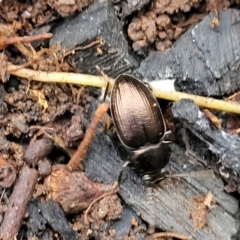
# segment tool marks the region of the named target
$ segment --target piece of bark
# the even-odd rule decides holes
[[[137,67],[138,63],[136,61],[131,55],[129,51],[128,43],[123,33],[123,27],[116,15],[113,7],[111,1],[98,1],[95,2],[81,13],[70,19],[66,19],[55,28],[53,32],[53,36],[50,41],[50,46],[52,47],[61,43],[61,48],[67,51],[74,50],[74,55],[71,54],[71,59],[80,71],[84,73],[90,73],[97,76],[99,73],[96,68],[97,64],[108,76],[115,77],[121,73],[129,71],[133,68]],[[79,51],[73,49],[80,46],[84,47]],[[101,40],[102,44],[98,42]],[[94,44],[95,41],[98,44]]]
[[[239,160],[240,152],[240,139],[237,135],[229,134],[222,130],[215,127],[200,110],[198,106],[194,104],[193,100],[183,99],[173,104],[172,110],[174,117],[182,120],[190,131],[206,144],[208,149],[219,157],[221,164],[228,169],[232,176],[239,185],[240,183],[240,158]]]
[[[12,240],[17,235],[21,225],[27,206],[28,202],[31,197],[32,193],[37,182],[38,175],[37,171],[26,166],[24,166],[20,171],[20,173],[17,181],[15,185],[11,196],[9,202],[7,211],[5,212],[3,221],[0,228],[0,239],[3,240]]]
[[[42,216],[46,219],[48,223],[52,228],[53,229],[60,234],[63,239],[70,240],[75,240],[79,239],[77,233],[70,227],[68,222],[64,214],[64,213],[58,204],[54,201],[50,199],[46,202],[42,202],[38,204],[38,206],[41,212]]]
[[[62,207],[66,213],[73,213],[81,211],[87,208],[90,203],[96,198],[112,189],[112,185],[108,185],[94,182],[87,178],[83,172],[79,171],[74,171],[74,172],[67,170],[66,165],[55,165],[52,170],[51,175],[46,179],[45,184],[49,190],[48,199],[52,199],[59,203]]]
[[[140,178],[130,169],[126,169],[123,174],[122,180],[120,186],[120,194],[123,200],[129,205],[147,222],[151,225],[161,229],[165,231],[169,231],[192,236],[192,238],[197,240],[202,239],[231,239],[238,231],[238,219],[234,216],[239,210],[237,199],[225,193],[222,180],[218,178],[214,178],[196,179],[192,178],[176,181],[169,179],[164,186],[152,189],[142,185]],[[114,147],[104,134],[97,134],[94,139],[85,158],[84,163],[86,174],[92,179],[108,183],[112,183],[116,181],[119,172],[122,166],[123,162],[118,156]],[[196,231],[192,220],[189,215],[194,208],[192,197],[196,195],[205,196],[208,191],[212,192],[213,196],[217,203],[210,211],[208,217],[208,227]],[[179,173],[183,172],[184,165],[184,172],[189,172],[198,170],[202,170],[202,166],[194,166],[186,156],[181,148],[174,144],[171,145],[172,151],[169,166],[174,172]],[[219,231],[219,229],[224,229],[224,231]]]
[[[16,179],[16,171],[14,167],[6,161],[3,158],[1,154],[0,155],[0,187],[7,188],[11,186],[15,181]]]
[[[38,207],[39,201],[40,200],[32,200],[34,201],[30,201],[27,211],[28,215],[27,221],[28,231],[29,231],[33,234],[32,235],[38,236],[42,235],[42,233],[46,231],[46,228],[47,220],[42,216],[40,211],[39,210],[39,205]]]
[[[189,30],[179,38],[169,52],[157,52],[153,53],[143,61],[137,71],[138,74],[142,75],[145,81],[149,81],[165,79],[176,79],[175,84],[175,90],[206,96],[224,96],[238,90],[240,86],[240,81],[237,80],[240,73],[240,67],[239,63],[240,57],[240,44],[238,40],[240,37],[239,25],[240,17],[240,11],[235,9],[228,9],[219,12],[220,22],[219,26],[212,28],[210,25],[215,15],[213,12],[208,15],[198,24]]]
[[[44,159],[52,150],[54,146],[52,140],[48,138],[44,137],[37,139],[33,137],[30,142],[24,154],[23,159],[28,163],[34,165],[38,163],[39,161]]]

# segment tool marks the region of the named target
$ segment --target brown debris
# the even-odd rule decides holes
[[[239,115],[235,115],[231,114],[228,118],[227,120],[226,127],[227,132],[234,134],[240,134],[240,119]]]
[[[232,181],[231,180],[229,184],[229,181],[228,184],[224,186],[224,190],[228,193],[232,193],[236,192],[240,193],[240,187],[236,182]]]
[[[27,206],[28,202],[31,197],[33,191],[37,182],[38,175],[36,170],[30,168],[26,166],[24,166],[21,170],[17,181],[15,185],[11,196],[9,201],[8,208],[5,213],[3,221],[1,225],[0,232],[0,239],[9,240],[7,239],[12,240],[17,235],[21,225]]]
[[[0,156],[0,187],[7,188],[11,186],[15,181],[16,177],[16,171],[14,167],[6,161],[3,158],[1,153]]]
[[[6,82],[8,79],[8,74],[6,70],[7,70],[7,60],[8,60],[7,56],[3,53],[1,53],[0,56],[0,72],[1,72],[0,76],[0,80],[2,80],[2,82]]]
[[[202,0],[155,0],[154,3],[154,8],[155,8],[157,13],[165,13],[172,14],[175,12],[181,11],[185,12],[189,12],[191,8],[195,7],[196,9],[201,1]]]
[[[26,150],[23,157],[25,161],[32,165],[34,165],[38,163],[38,161],[42,160],[52,151],[53,147],[53,143],[50,139],[43,137],[39,139],[32,138],[32,139],[29,144],[29,145]]]
[[[148,12],[144,15],[134,18],[129,25],[128,30],[128,35],[133,42],[133,47],[135,51],[147,46],[155,42],[155,45],[158,50],[164,51],[170,48],[172,44],[172,40],[173,40],[180,36],[183,31],[182,27],[176,27],[173,25],[169,16],[165,14],[158,14],[153,10]]]
[[[210,111],[208,109],[204,109],[203,111],[206,117],[219,129],[221,129],[221,123],[219,119]]]
[[[203,205],[207,207],[209,209],[211,209],[211,207],[213,200],[213,194],[210,192],[208,192],[205,197],[204,202],[203,200]]]
[[[75,116],[74,114],[70,120],[69,118],[57,120],[49,124],[53,130],[51,132],[51,136],[47,136],[49,137],[53,140],[55,145],[60,147],[71,157],[73,153],[73,150],[69,148],[72,147],[77,147],[80,140],[82,140],[84,136],[84,131],[82,121],[83,114],[82,112],[78,110]],[[45,132],[48,132],[47,128]]]
[[[193,199],[195,203],[195,208],[192,210],[190,215],[193,221],[194,226],[196,230],[202,229],[204,227],[208,225],[208,213],[211,208],[211,204],[213,200],[213,196],[211,192],[208,192],[205,197],[199,196],[195,196]]]
[[[27,125],[26,120],[24,116],[25,115],[20,114],[20,115],[8,113],[7,116],[8,117],[3,117],[2,120],[0,120],[1,125],[5,127],[5,132],[4,130],[5,135],[14,134],[12,135],[18,138],[22,135],[20,134],[27,134],[29,130],[28,123]]]
[[[112,195],[105,197],[92,207],[90,216],[89,217],[94,219],[94,221],[103,221],[103,219],[108,220],[106,221],[114,220],[118,219],[121,215],[122,211],[122,206],[120,200],[116,194],[115,194],[113,195]]]
[[[227,98],[227,100],[236,101],[236,102],[240,102],[240,91],[237,92]]]
[[[23,157],[23,153],[24,151],[23,146],[13,142],[6,140],[6,138],[0,135],[0,150],[4,159],[5,160],[15,168],[21,167],[23,164],[24,163],[22,157]]]
[[[45,159],[39,161],[38,164],[38,171],[41,176],[46,176],[50,175],[52,167],[50,162],[45,158]]]
[[[196,0],[190,1],[186,0],[178,1],[179,0],[168,1],[170,0],[160,1],[157,0],[153,2],[152,6],[148,12],[144,13],[139,13],[137,17],[133,18],[132,22],[129,24],[128,31],[128,35],[133,42],[133,48],[136,52],[143,47],[146,47],[153,43],[155,43],[156,50],[165,51],[171,47],[173,42],[178,39],[181,34],[187,30],[186,26],[181,26],[181,23],[186,21],[185,16],[183,19],[181,13],[178,14],[178,16],[169,16],[175,12],[184,11],[188,12],[193,7],[199,6],[200,0]],[[178,23],[173,23],[173,21]]]
[[[45,184],[49,190],[48,198],[51,198],[61,204],[61,205],[65,212],[69,213],[78,212],[83,210],[87,208],[90,203],[96,198],[104,193],[109,191],[112,189],[112,185],[107,185],[93,182],[86,177],[83,172],[72,172],[68,171],[64,165],[55,165],[50,176],[46,179]]]
[[[43,109],[43,111],[42,109],[43,113],[47,110],[48,106],[48,103],[46,99],[44,94],[42,94],[44,93],[38,90],[33,90],[29,92],[34,95],[31,97],[35,98],[33,97],[37,98],[37,103],[38,101],[39,105],[41,105]]]
[[[0,49],[5,49],[10,45],[14,45],[16,49],[18,49],[23,55],[27,60],[27,62],[23,61],[23,59],[20,59],[20,66],[15,69],[15,71],[22,68],[31,66],[35,69],[46,71],[54,71],[59,70],[58,60],[56,54],[60,49],[60,45],[50,49],[44,48],[36,52],[30,43],[37,40],[41,40],[52,37],[52,33],[42,33],[37,35],[31,36],[25,36],[21,37],[17,36],[16,31],[18,30],[14,25],[6,24],[0,24]],[[4,72],[7,66],[5,62],[6,62],[6,56],[5,58],[1,65],[2,65],[1,74],[2,81],[5,82]],[[61,64],[65,66],[67,65]],[[21,23],[20,26],[21,29]]]
[[[14,45],[27,59],[31,59],[29,62],[24,64],[23,66],[28,66],[31,65],[38,60],[39,63],[40,61],[39,59],[42,52],[47,51],[53,51],[51,50],[47,50],[43,49],[39,51],[40,53],[36,54],[30,43],[34,41],[49,38],[53,35],[50,33],[43,33],[38,35],[32,36],[26,36],[22,37],[16,36],[16,30],[17,32],[16,26],[7,24],[0,24],[0,49],[4,49],[8,47],[8,45]],[[6,82],[4,74],[5,70],[6,72],[7,64],[6,60],[7,58],[2,56],[2,60],[4,60],[1,67],[3,67],[1,70],[1,77],[3,82]],[[28,43],[29,48],[24,45],[23,43]]]
[[[115,194],[119,191],[119,183],[117,182],[116,181],[113,185],[111,190],[94,199],[89,205],[84,214],[84,223],[87,224],[88,224],[89,219],[88,218],[88,214],[92,208],[95,203],[99,202],[99,201],[108,197],[110,197]],[[99,211],[98,216],[96,219],[102,218],[101,219],[105,217],[107,213],[106,210],[107,210],[105,207],[105,210],[100,209],[100,213]],[[122,209],[121,210],[122,212]]]
[[[76,10],[81,11],[82,11],[82,9],[90,5],[93,1],[94,0],[78,0],[66,1],[60,0],[56,1],[52,0],[47,0],[48,4],[57,11],[60,15],[64,17],[65,16],[72,15]]]
[[[232,115],[229,115],[226,126],[226,130],[231,133],[240,135],[240,120],[239,115],[235,115],[231,114]],[[229,100],[235,102],[240,102],[240,91],[237,92],[227,98],[227,100]]]
[[[211,23],[212,24],[210,24],[212,28],[214,28],[218,26],[219,26],[220,22],[218,18],[214,18]]]
[[[208,0],[204,4],[202,0],[154,0],[151,5],[148,11],[141,10],[129,25],[128,30],[128,34],[129,38],[133,41],[133,48],[136,52],[142,48],[152,46],[153,42],[156,49],[160,51],[165,51],[171,48],[172,44],[190,27],[202,20],[204,16],[206,16],[207,12],[212,11],[216,11],[216,18],[213,19],[211,26],[215,27],[219,24],[218,11],[224,8],[228,8],[232,2],[227,0],[223,1],[213,0]],[[190,13],[189,15],[183,14],[187,12]],[[204,13],[202,9],[206,9]]]
[[[52,18],[52,12],[50,8],[45,1],[23,2],[14,0],[11,0],[7,1],[2,1],[1,4],[1,9],[0,13],[2,18],[7,22],[13,22],[15,26],[15,28],[19,29],[24,28],[28,31],[33,29],[31,28],[33,28],[32,24],[42,24],[48,21]]]

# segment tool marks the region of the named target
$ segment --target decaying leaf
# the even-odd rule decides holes
[[[96,198],[109,191],[112,189],[112,185],[107,185],[99,183],[94,182],[87,178],[83,172],[77,171],[72,172],[67,170],[66,166],[62,165],[55,165],[50,176],[46,179],[45,183],[49,190],[48,198],[53,199],[61,205],[65,212],[70,213],[78,212],[83,210],[87,208],[90,203]]]

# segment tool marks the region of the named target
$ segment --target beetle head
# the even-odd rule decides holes
[[[171,150],[169,145],[169,141],[164,141],[164,140],[159,143],[160,144],[146,146],[141,148],[138,150],[133,151],[133,153],[130,157],[128,166],[134,170],[138,175],[142,177],[146,184],[158,183],[159,182],[164,179],[164,172],[165,172],[163,168],[166,166],[169,161],[170,153]]]

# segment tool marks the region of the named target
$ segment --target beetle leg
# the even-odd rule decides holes
[[[124,169],[131,163],[128,161],[126,162],[125,162],[120,171],[118,176],[117,181],[119,184],[120,185],[121,180]]]
[[[105,102],[107,95],[109,91],[109,87],[110,83],[108,82],[104,93],[103,102]]]

